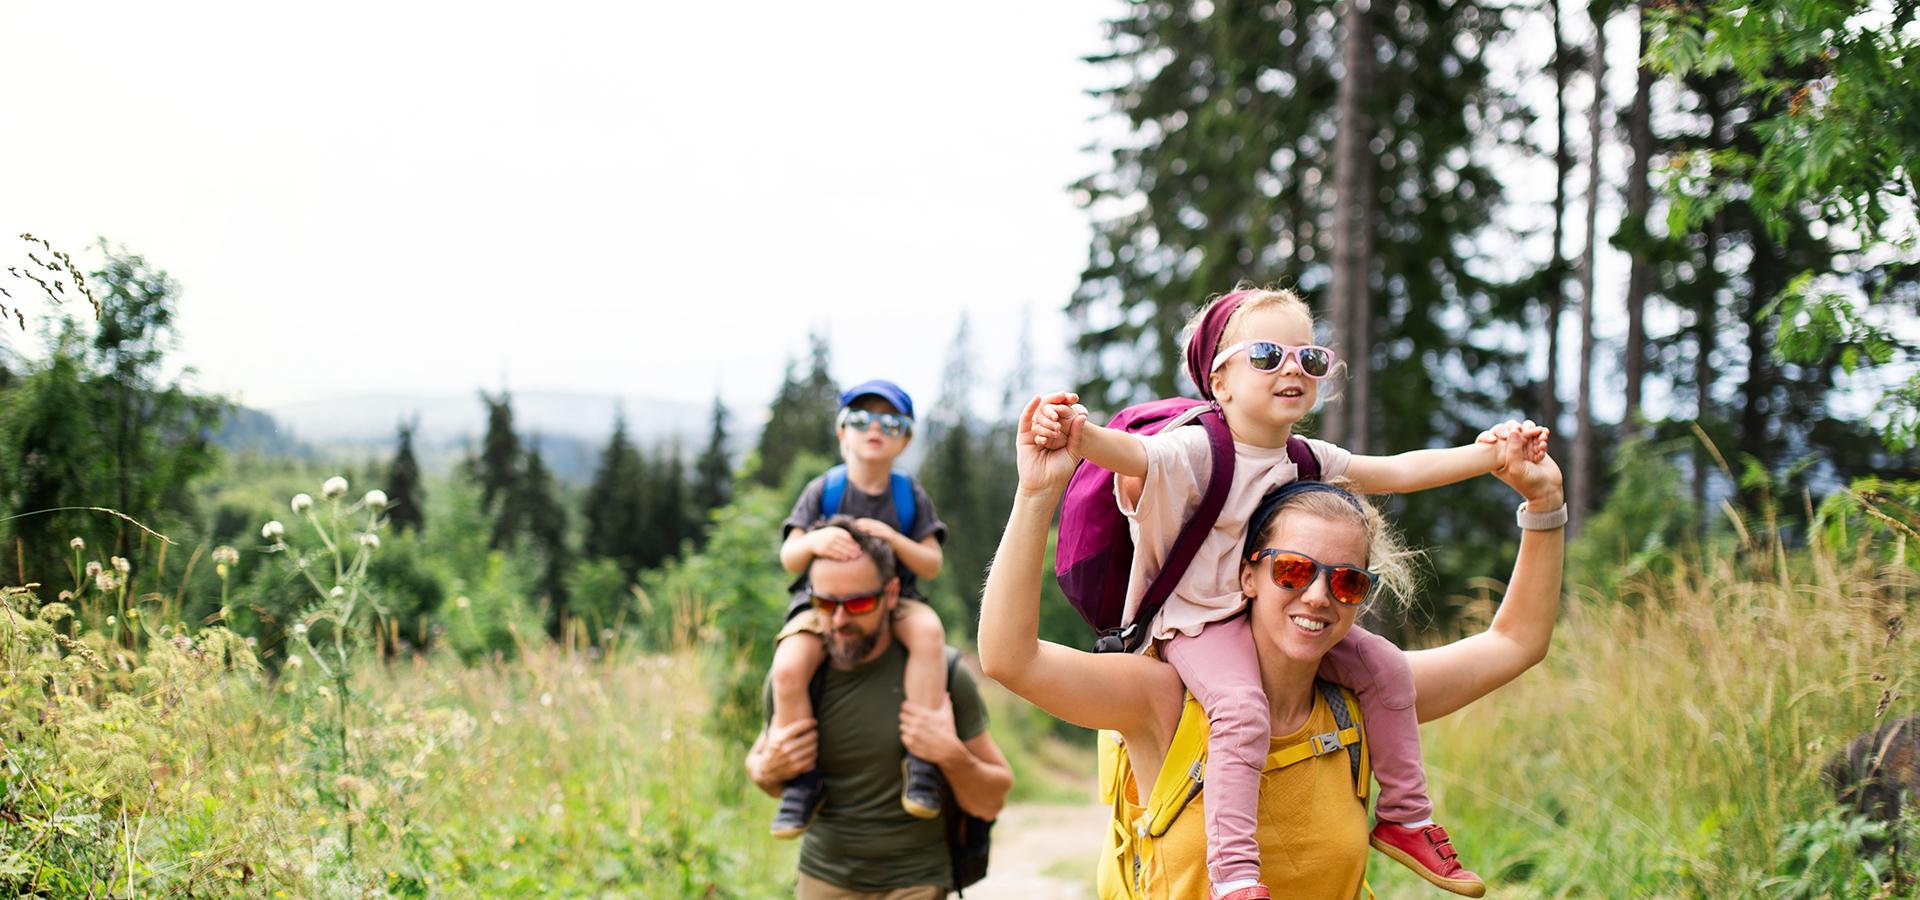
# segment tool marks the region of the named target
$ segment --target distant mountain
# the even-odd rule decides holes
[[[275,406],[265,409],[295,439],[317,445],[352,443],[391,443],[399,422],[418,419],[417,442],[429,444],[455,444],[478,439],[485,429],[484,409],[476,393],[427,395],[394,393],[351,396]],[[696,449],[705,442],[711,409],[708,402],[687,402],[657,398],[554,391],[512,392],[515,430],[525,437],[535,435],[604,441],[611,433],[616,411],[624,408],[629,432],[643,445],[677,437],[685,447]],[[734,422],[729,424],[737,443],[742,436]]]

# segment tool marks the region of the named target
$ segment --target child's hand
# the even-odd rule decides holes
[[[837,526],[819,528],[809,534],[810,548],[813,556],[838,561],[848,561],[863,555],[859,546],[845,529]]]
[[[1034,430],[1039,410],[1048,405],[1071,405],[1075,397],[1071,393],[1032,397],[1020,415],[1015,445],[1016,461],[1021,491],[1030,492],[1064,488],[1079,460],[1074,452],[1077,448],[1079,434],[1085,423],[1085,415],[1073,416],[1064,422],[1065,434],[1055,436],[1055,446],[1050,447],[1041,443]]]
[[[1496,445],[1509,440],[1518,440],[1524,448],[1523,456],[1533,462],[1539,462],[1546,457],[1550,430],[1529,420],[1522,422],[1508,420],[1482,432],[1477,439],[1478,443]],[[1504,468],[1505,462],[1503,455],[1500,465]]]
[[[1078,404],[1077,394],[1068,392],[1051,396],[1062,402],[1043,402],[1031,419],[1031,429],[1035,447],[1058,449],[1066,447],[1071,424],[1076,417],[1084,418],[1087,414],[1085,407]]]
[[[890,542],[901,535],[888,523],[874,518],[859,518],[854,522],[860,529],[870,535],[881,538]]]

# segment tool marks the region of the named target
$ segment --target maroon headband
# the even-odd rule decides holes
[[[1186,351],[1186,364],[1187,372],[1202,398],[1211,401],[1215,399],[1210,383],[1211,363],[1218,350],[1229,320],[1240,304],[1255,291],[1241,290],[1224,295],[1210,305],[1189,339]]]

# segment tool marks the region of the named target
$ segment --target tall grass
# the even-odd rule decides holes
[[[1833,790],[1818,775],[1821,765],[1856,734],[1915,708],[1916,650],[1905,628],[1920,582],[1896,539],[1890,554],[1866,543],[1788,550],[1775,531],[1735,519],[1737,544],[1722,550],[1669,556],[1616,582],[1573,588],[1547,661],[1515,683],[1422,731],[1439,820],[1450,826],[1468,862],[1512,896],[1663,896],[1826,895],[1832,887],[1808,881],[1810,845],[1787,838],[1830,816]],[[1413,894],[1417,882],[1378,859],[1371,872],[1384,897]],[[1818,840],[1815,848],[1844,857],[1853,848]],[[1482,600],[1476,617],[1484,623],[1493,606]]]

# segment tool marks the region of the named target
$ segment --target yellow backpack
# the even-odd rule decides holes
[[[1101,801],[1111,806],[1110,830],[1096,876],[1100,900],[1145,900],[1144,861],[1153,841],[1164,835],[1190,803],[1202,793],[1209,730],[1207,717],[1196,698],[1188,694],[1164,763],[1138,816],[1128,819],[1127,786],[1132,774],[1125,746],[1116,732],[1102,730],[1097,737]],[[1339,730],[1310,736],[1307,740],[1270,752],[1265,767],[1268,771],[1343,750],[1348,751],[1356,796],[1366,804],[1372,775],[1362,751],[1364,733],[1357,701],[1348,690],[1316,678],[1315,687],[1327,703]]]

